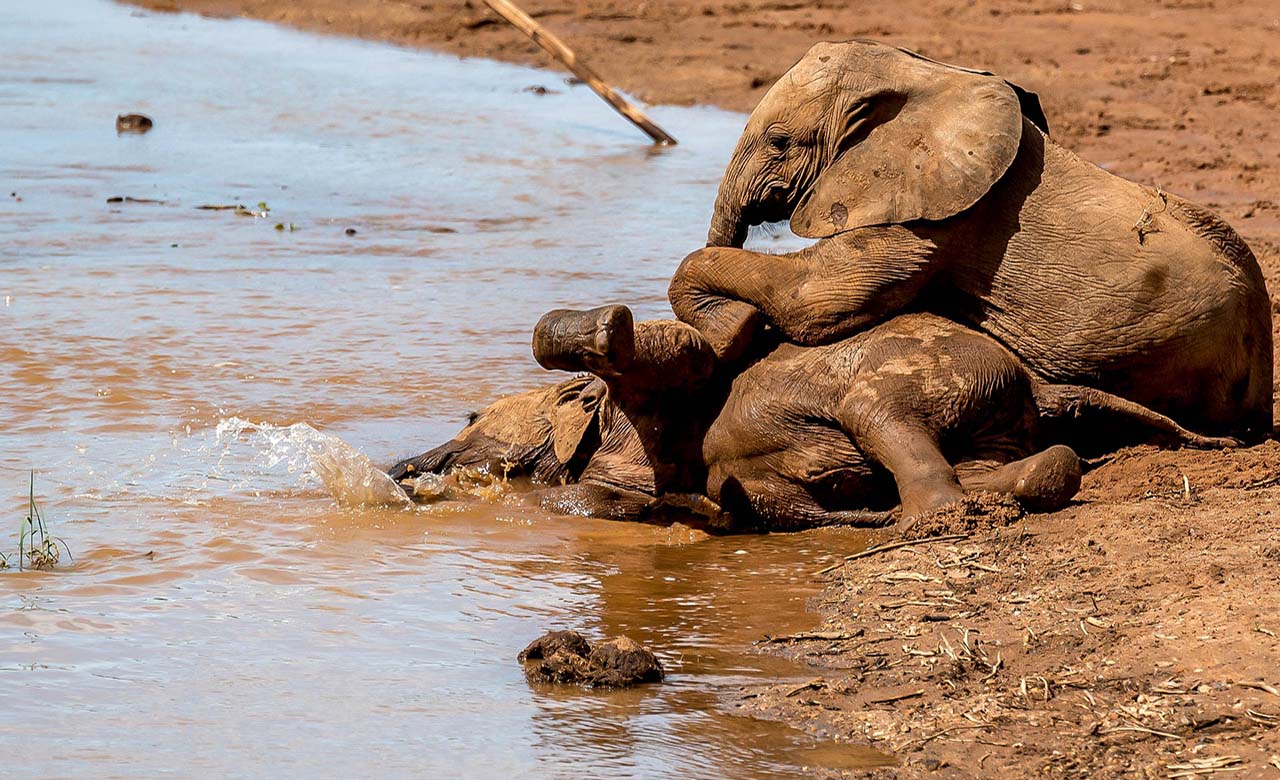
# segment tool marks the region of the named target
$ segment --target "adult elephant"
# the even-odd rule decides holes
[[[703,331],[720,358],[736,356],[766,320],[800,345],[828,344],[908,308],[929,310],[986,332],[1011,349],[1041,381],[1092,386],[1150,407],[1202,431],[1255,439],[1272,429],[1271,307],[1257,262],[1239,235],[1212,213],[1172,195],[1109,174],[1050,141],[1037,96],[988,73],[944,65],[908,51],[870,41],[817,44],[769,90],[749,119],[720,186],[706,248],[687,257],[675,275],[668,294],[677,317]],[[797,253],[770,255],[741,250],[749,225],[788,219],[794,233],[821,241]]]

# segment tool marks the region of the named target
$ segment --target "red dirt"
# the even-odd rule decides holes
[[[1209,487],[1181,476],[1208,472],[1185,467],[1206,456],[1221,466],[1228,482],[1267,484],[1279,477],[1273,457],[1280,449],[1275,443],[1235,453],[1130,453],[1086,476],[1081,504],[1051,515],[1029,516],[1017,524],[959,541],[904,548],[847,563],[837,571],[816,606],[824,621],[816,634],[848,638],[770,644],[811,667],[824,679],[800,695],[783,685],[744,691],[739,711],[790,721],[819,734],[870,744],[900,757],[903,767],[878,771],[875,776],[958,778],[1023,777],[1164,778],[1197,761],[1238,759],[1231,777],[1280,778],[1280,497],[1280,487]],[[918,695],[891,702],[872,702],[919,691]]]
[[[821,677],[808,686],[743,691],[742,711],[787,720],[819,733],[873,744],[898,754],[903,766],[872,772],[883,777],[1280,777],[1280,443],[1226,452],[1127,450],[1087,474],[1077,505],[1052,515],[1008,516],[939,518],[938,530],[960,527],[975,534],[969,540],[905,548],[850,562],[837,570],[815,608],[824,620],[822,636],[767,644],[811,665]],[[915,0],[896,3],[792,2],[788,0],[527,0],[521,3],[607,78],[648,102],[707,103],[745,111],[815,41],[871,36],[964,66],[986,68],[1039,93],[1057,141],[1118,174],[1186,196],[1222,214],[1251,244],[1272,290],[1280,289],[1280,142],[1276,128],[1280,98],[1280,11],[1266,0],[971,0],[967,3]],[[544,66],[551,64],[538,48],[475,0],[136,0],[147,8],[254,17],[301,27]]]

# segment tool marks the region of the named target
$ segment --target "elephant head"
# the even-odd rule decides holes
[[[653,491],[675,484],[684,489],[700,467],[701,432],[710,421],[710,408],[698,399],[712,379],[716,364],[711,348],[694,328],[674,320],[634,323],[630,309],[615,304],[584,311],[554,310],[543,316],[535,327],[532,342],[534,357],[546,369],[588,373],[546,387],[504,398],[471,415],[467,425],[451,441],[392,467],[388,473],[397,481],[425,473],[443,473],[458,467],[474,467],[493,473],[528,477],[541,484],[576,482],[593,462],[615,484]]]
[[[718,193],[707,245],[742,247],[749,225],[790,219],[792,231],[807,238],[822,238],[862,226],[945,219],[974,205],[1007,170],[1018,151],[1025,116],[1047,133],[1047,126],[1036,95],[990,74],[939,63],[909,51],[867,41],[816,44],[766,94],[751,115],[735,150]]]
[[[418,456],[402,461],[388,470],[389,475],[397,481],[424,473],[444,473],[455,468],[470,467],[494,474],[529,477],[538,482],[551,484],[575,480],[599,442],[597,415],[605,390],[603,384],[591,376],[578,376],[553,385],[505,397],[470,415],[467,424],[453,439]]]

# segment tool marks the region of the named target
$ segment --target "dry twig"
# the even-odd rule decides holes
[[[885,704],[920,697],[924,695],[925,691],[922,689],[887,697],[867,700],[866,704]]]
[[[1099,736],[1121,732],[1140,732],[1171,739],[1184,740],[1182,736],[1168,732],[1161,731],[1138,725],[1130,725],[1128,726],[1119,726],[1107,729],[1102,729],[1096,732]]]
[[[1138,219],[1130,229],[1138,235],[1139,244],[1145,243],[1145,235],[1158,231],[1154,224],[1152,217],[1167,210],[1167,196],[1161,188],[1157,187],[1156,192],[1151,200],[1143,209]],[[1152,210],[1158,200],[1162,207],[1157,211]]]
[[[620,95],[584,63],[578,60],[574,52],[559,39],[509,0],[485,0],[486,4],[563,64],[617,111],[649,136],[657,145],[675,145],[677,140],[652,121],[641,111]]]
[[[1260,690],[1275,696],[1280,697],[1280,690],[1274,686],[1264,682],[1237,682],[1237,686]]]
[[[845,641],[859,638],[862,634],[862,630],[854,633],[832,632],[803,632],[794,634],[777,636],[767,635],[763,638],[753,644],[769,644],[784,643],[789,644],[807,641]]]
[[[1186,778],[1217,773],[1243,771],[1243,759],[1238,756],[1222,756],[1217,757],[1198,759],[1190,759],[1186,764],[1170,764],[1165,767],[1170,771],[1169,778]]]
[[[968,534],[955,534],[914,540],[908,540],[878,545],[842,558],[841,562],[834,564],[816,572],[815,576],[826,574],[838,568],[846,562],[863,558],[896,549],[939,542],[962,540],[968,538]]]
[[[987,728],[991,726],[989,722],[970,725],[962,725],[945,728],[931,735],[904,743],[898,749],[899,753],[905,751],[907,747],[912,746],[917,744],[922,747],[928,743],[949,733],[964,730]]]
[[[826,687],[826,683],[823,677],[816,677],[794,688],[786,693],[785,697],[789,698],[807,690],[819,690]]]

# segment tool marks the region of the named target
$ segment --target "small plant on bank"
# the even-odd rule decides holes
[[[65,550],[69,559],[74,560],[64,540],[49,533],[43,517],[34,499],[34,471],[31,471],[29,490],[29,510],[20,527],[19,548],[17,555],[18,568],[45,569],[51,568],[59,562],[61,550]],[[3,560],[2,568],[9,567],[9,557],[0,555]]]

